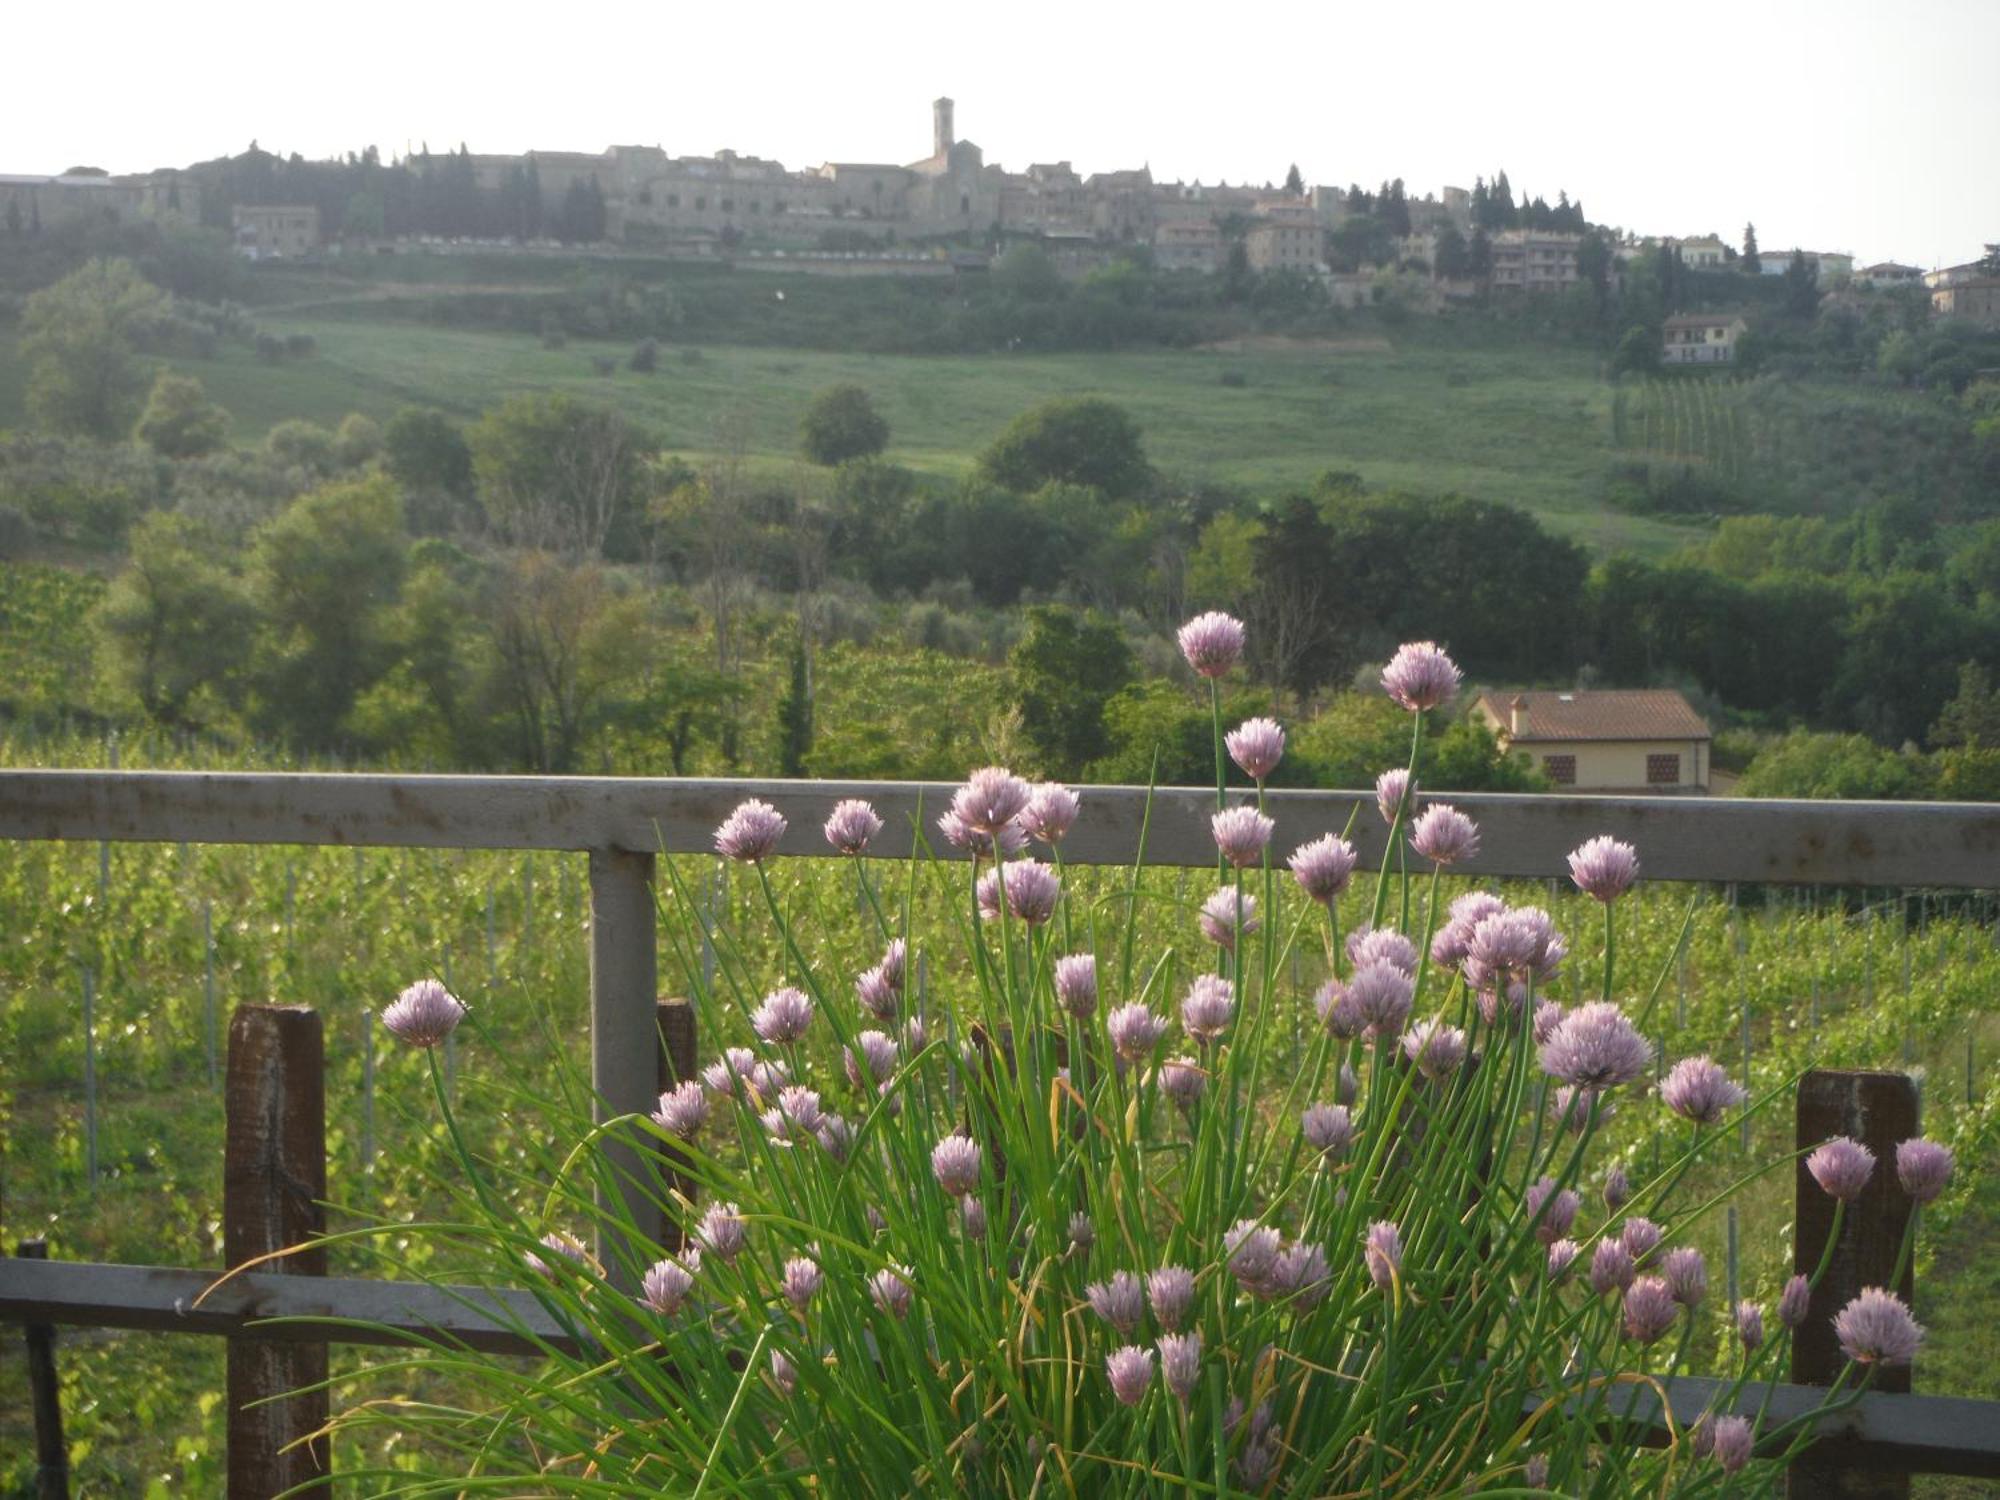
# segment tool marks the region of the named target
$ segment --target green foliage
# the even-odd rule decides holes
[[[306,419],[292,419],[275,425],[266,437],[265,450],[272,459],[285,466],[303,471],[308,476],[324,477],[332,474],[338,466],[335,434]]]
[[[1737,788],[1741,795],[1758,797],[1897,799],[1920,795],[1926,783],[1925,769],[1919,758],[1880,748],[1862,735],[1795,731],[1757,756]]]
[[[1033,770],[1051,779],[1075,779],[1112,748],[1104,714],[1108,700],[1131,684],[1137,672],[1133,655],[1116,623],[1101,616],[1053,606],[1038,606],[1027,610],[1027,630],[1008,657],[1023,734],[1034,753]]]
[[[794,641],[791,652],[790,675],[785,693],[779,700],[777,714],[779,774],[790,779],[803,775],[812,748],[814,725],[811,665],[803,638]]]
[[[384,453],[388,470],[408,497],[436,495],[451,500],[471,499],[473,489],[472,453],[459,427],[444,413],[432,408],[406,407],[397,413],[384,434]]]
[[[341,422],[333,437],[332,458],[339,469],[357,469],[371,463],[382,453],[385,439],[381,425],[362,413],[349,413]]]
[[[1614,353],[1611,367],[1614,374],[1652,374],[1659,369],[1661,358],[1660,336],[1657,328],[1643,325],[1633,325],[1621,337]]]
[[[149,717],[169,727],[184,728],[210,723],[239,700],[257,614],[244,582],[227,563],[228,549],[211,528],[179,513],[155,512],[133,528],[129,563],[107,589],[93,620],[116,688],[133,696]]]
[[[479,500],[489,525],[502,540],[513,545],[552,550],[573,557],[631,558],[637,554],[642,517],[641,466],[649,446],[618,412],[563,396],[521,395],[488,410],[467,434]]]
[[[144,326],[164,313],[167,298],[127,260],[94,260],[29,298],[22,315],[22,353],[31,371],[27,406],[34,421],[54,432],[110,438],[127,432],[142,379],[132,360],[133,347]]]
[[[198,379],[163,372],[156,379],[134,435],[163,457],[175,459],[196,457],[216,450],[225,443],[229,427],[229,414],[208,399]]]
[[[1959,669],[1957,694],[1945,706],[1929,733],[1929,742],[1934,748],[1961,747],[1971,750],[2000,750],[2000,690],[1995,689],[1988,668],[1977,662],[1965,662]]]
[[[889,425],[876,409],[867,391],[857,385],[843,384],[816,393],[801,420],[801,447],[811,462],[831,467],[857,460],[874,458],[888,445]]]
[[[98,552],[117,546],[130,526],[144,511],[166,502],[169,493],[164,463],[144,449],[129,445],[109,446],[87,441],[22,435],[10,438],[0,434],[0,503],[20,512],[39,536]]]
[[[1152,471],[1144,455],[1138,426],[1124,408],[1102,397],[1055,397],[1018,417],[979,457],[980,471],[995,484],[1018,491],[1031,491],[1053,481],[1092,486],[1114,500],[1137,496],[1152,484]]]

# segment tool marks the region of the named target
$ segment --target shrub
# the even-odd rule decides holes
[[[843,384],[820,391],[813,398],[801,421],[801,446],[810,461],[829,467],[878,455],[888,445],[889,423],[877,412],[867,392],[857,385]]]
[[[659,347],[655,340],[649,338],[640,341],[635,347],[630,357],[629,366],[635,372],[651,374],[657,370]]]
[[[1076,1493],[1457,1494],[1473,1492],[1770,1493],[1812,1426],[1765,1415],[1814,1280],[1799,1276],[1769,1319],[1705,1302],[1706,1269],[1685,1236],[1750,1179],[1712,1196],[1683,1187],[1689,1165],[1722,1155],[1735,1178],[1743,1091],[1709,1058],[1685,1059],[1651,1096],[1652,1044],[1609,995],[1647,987],[1614,973],[1621,898],[1638,872],[1635,850],[1597,838],[1570,856],[1572,879],[1603,904],[1603,938],[1570,944],[1538,907],[1435,910],[1437,875],[1384,868],[1354,882],[1355,851],[1334,833],[1287,827],[1295,874],[1274,875],[1269,821],[1247,802],[1212,825],[1238,872],[1170,913],[1161,951],[1138,954],[1137,901],[1097,900],[1062,861],[976,855],[1035,836],[1059,848],[1076,802],[988,767],[957,790],[940,834],[976,857],[922,872],[965,917],[921,930],[910,898],[884,904],[865,847],[882,823],[864,806],[829,807],[828,840],[852,854],[863,952],[808,925],[777,847],[786,819],[752,799],[714,833],[745,894],[718,922],[705,898],[679,887],[668,915],[685,990],[728,1049],[649,1112],[591,1125],[586,1092],[475,1155],[464,1145],[436,1056],[445,1035],[476,1020],[433,979],[416,983],[382,1013],[386,1029],[420,1049],[468,1190],[452,1239],[480,1225],[489,1270],[527,1286],[578,1347],[545,1350],[540,1371],[441,1347],[419,1357],[485,1410],[357,1401],[341,1423],[431,1429],[443,1442],[405,1449],[414,1469],[468,1452],[488,1486],[542,1489],[571,1465],[607,1492],[760,1491],[803,1477],[841,1495],[1027,1494],[1047,1478],[1052,1453]],[[1729,1345],[1725,1401],[1755,1418],[1711,1418],[1710,1441],[1646,1448],[1616,1422],[1632,1387],[1675,1376],[1719,1332]],[[1921,1336],[1900,1302],[1872,1291],[1861,1316],[1835,1321],[1858,1380],[1912,1357]],[[668,1252],[649,1241],[618,1163],[667,1147],[679,1155]],[[1277,1060],[1299,1000],[1278,976],[1301,934],[1333,961],[1296,1066]],[[1667,1162],[1606,1161],[1604,1124],[1613,1109],[1658,1112],[1677,1143]],[[1389,837],[1446,860],[1477,839],[1469,819],[1433,801],[1415,822],[1393,808]],[[1388,672],[1403,700],[1431,703],[1457,674],[1439,654],[1404,651]],[[1844,1202],[1878,1166],[1850,1143],[1828,1143],[1807,1170]],[[526,1170],[540,1208],[525,1218],[486,1185]],[[1371,931],[1343,945],[1332,901],[1351,885]],[[1950,1153],[1918,1147],[1909,1158],[1941,1190]],[[1213,628],[1203,666],[1218,683],[1229,667]],[[399,1263],[416,1225],[384,1226]],[[1422,711],[1408,715],[1413,760],[1426,733]],[[1604,1209],[1582,1197],[1605,1172]],[[716,984],[701,953],[727,955]]]
[[[197,457],[214,451],[226,442],[230,415],[208,399],[199,379],[163,372],[156,378],[145,409],[138,422],[135,435],[163,457],[177,459]]]

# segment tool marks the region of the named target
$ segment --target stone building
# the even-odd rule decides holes
[[[147,221],[190,224],[199,222],[200,196],[197,185],[170,171],[114,176],[89,173],[61,176],[30,174],[0,174],[0,235],[11,233],[18,222],[20,233],[30,233],[37,226],[48,230],[79,222],[124,223]]]
[[[1681,314],[1664,319],[1661,363],[1668,365],[1711,365],[1733,363],[1737,341],[1748,328],[1740,314],[1721,313],[1717,314]]]
[[[1579,282],[1578,251],[1582,237],[1576,234],[1523,230],[1505,230],[1491,236],[1492,271],[1491,282],[1496,290],[1558,291]]]
[[[1319,272],[1325,264],[1325,229],[1310,203],[1302,200],[1266,202],[1256,223],[1251,226],[1245,238],[1246,257],[1251,268],[1258,271],[1286,270],[1309,274]]]
[[[318,208],[312,205],[275,206],[237,205],[232,210],[232,226],[236,251],[248,259],[297,258],[315,253],[320,245],[320,223]]]

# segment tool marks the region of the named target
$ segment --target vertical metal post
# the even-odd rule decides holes
[[[35,1500],[69,1500],[69,1469],[66,1443],[62,1427],[59,1380],[54,1357],[55,1328],[47,1324],[31,1323],[23,1327],[36,1447]],[[16,1252],[22,1258],[42,1260],[47,1258],[47,1243],[39,1238],[23,1241]]]
[[[591,1030],[592,1079],[598,1121],[629,1113],[646,1114],[657,1105],[657,966],[653,855],[617,849],[594,849],[589,853]],[[655,1259],[663,1225],[645,1190],[652,1172],[633,1140],[606,1139],[605,1155],[617,1203],[607,1202],[600,1188],[596,1251],[613,1284],[629,1290],[637,1286],[639,1271]]]
[[[1727,1207],[1726,1224],[1726,1274],[1728,1310],[1733,1315],[1739,1296],[1739,1223],[1737,1206],[1732,1204]]]
[[[85,1118],[87,1175],[90,1188],[94,1193],[98,1175],[97,1087],[95,1051],[95,984],[93,971],[87,967],[82,971],[83,1022],[85,1047],[84,1064]]]
[[[229,1267],[307,1242],[325,1233],[324,1039],[319,1014],[303,1006],[240,1005],[232,1015],[229,1043],[224,1176],[224,1250]],[[329,1473],[327,1345],[246,1337],[231,1338],[227,1358],[228,1500],[264,1500],[295,1487],[324,1481]],[[319,1246],[264,1262],[260,1273],[324,1276],[326,1248]]]
[[[375,1071],[376,1062],[375,1013],[371,1008],[363,1011],[363,1081],[361,1163],[364,1172],[372,1170],[375,1154],[374,1111]]]
[[[1861,1196],[1848,1205],[1824,1276],[1813,1290],[1806,1319],[1795,1332],[1791,1355],[1791,1379],[1798,1384],[1830,1386],[1847,1363],[1833,1330],[1832,1318],[1866,1286],[1890,1287],[1908,1302],[1913,1291],[1914,1272],[1906,1264],[1899,1282],[1894,1279],[1901,1244],[1913,1207],[1892,1166],[1896,1144],[1920,1132],[1918,1094],[1911,1079],[1896,1072],[1813,1070],[1801,1078],[1796,1107],[1796,1142],[1801,1152],[1796,1168],[1795,1270],[1811,1275],[1827,1250],[1835,1215],[1835,1201],[1820,1189],[1805,1166],[1804,1151],[1834,1136],[1847,1135],[1873,1150],[1878,1164]],[[1836,1442],[1818,1445],[1792,1467],[1790,1494],[1817,1500],[1839,1497],[1907,1497],[1908,1475],[1861,1471]],[[1876,1369],[1872,1389],[1903,1393],[1911,1389],[1909,1367]]]
[[[1742,1003],[1741,1029],[1742,1084],[1746,1089],[1751,1087],[1752,1051],[1752,1022],[1750,1002],[1747,998]],[[1739,1128],[1739,1145],[1746,1155],[1750,1148],[1750,1115],[1747,1110],[1742,1113]]]

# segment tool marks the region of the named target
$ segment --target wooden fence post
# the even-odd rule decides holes
[[[326,1188],[322,1025],[317,1011],[303,1006],[244,1005],[231,1017],[225,1097],[224,1234],[226,1263],[231,1267],[323,1235]],[[329,1471],[328,1442],[321,1432],[330,1416],[326,1389],[287,1395],[328,1379],[327,1345],[232,1337],[227,1356],[228,1500],[266,1500],[294,1486],[325,1478]],[[263,1263],[258,1270],[278,1274],[325,1276],[326,1250],[319,1246]]]
[[[590,912],[591,1072],[598,1121],[629,1113],[648,1114],[657,1106],[657,972],[654,855],[619,849],[595,849],[589,852]],[[642,1268],[654,1260],[662,1234],[661,1217],[642,1188],[652,1170],[636,1141],[606,1139],[604,1152],[623,1212],[636,1228],[639,1245],[609,1228],[610,1205],[600,1201],[595,1250],[612,1285],[635,1292]]]
[[[24,1329],[28,1381],[30,1389],[36,1447],[35,1500],[69,1500],[67,1449],[62,1427],[59,1383],[54,1354],[54,1327],[44,1323],[28,1323]],[[47,1246],[44,1240],[33,1239],[21,1242],[17,1254],[22,1258],[41,1260],[47,1258]]]
[[[662,996],[657,1002],[656,1017],[659,1036],[657,1079],[658,1092],[665,1094],[684,1081],[698,1078],[698,1041],[696,1012],[688,999]],[[661,1144],[663,1186],[670,1194],[676,1192],[691,1200],[696,1186],[684,1170],[686,1157],[675,1145]],[[680,1249],[685,1238],[679,1221],[669,1214],[662,1227],[661,1249],[669,1254]]]
[[[1915,1278],[1909,1266],[1892,1286],[1901,1243],[1914,1207],[1895,1174],[1896,1144],[1921,1132],[1916,1083],[1904,1073],[1813,1069],[1800,1081],[1796,1110],[1796,1144],[1803,1152],[1834,1136],[1850,1136],[1873,1151],[1877,1163],[1864,1192],[1849,1205],[1825,1275],[1814,1290],[1804,1324],[1795,1332],[1791,1355],[1791,1380],[1800,1385],[1831,1385],[1846,1363],[1832,1328],[1832,1318],[1866,1286],[1889,1287],[1909,1302]],[[1906,1497],[1909,1493],[1908,1474],[1863,1470],[1854,1446],[1832,1442],[1819,1445],[1792,1467],[1788,1493],[1813,1500],[1845,1500],[1849,1497]],[[1796,1166],[1795,1270],[1808,1275],[1818,1268],[1832,1231],[1835,1204],[1810,1175],[1802,1155]],[[1911,1387],[1910,1369],[1882,1368],[1872,1384],[1874,1390],[1906,1393]]]

